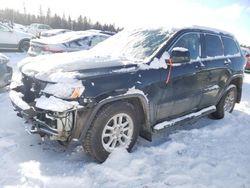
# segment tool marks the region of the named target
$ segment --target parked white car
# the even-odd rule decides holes
[[[40,34],[40,38],[45,37],[49,37],[54,36],[68,32],[71,32],[71,30],[65,29],[50,29],[52,30],[42,31]]]
[[[111,36],[106,34],[84,31],[71,31],[73,32],[69,32],[55,36],[38,39],[32,39],[30,43],[30,47],[28,53],[31,56],[35,56],[45,54],[55,53],[70,52],[82,50],[87,50],[93,47],[97,44],[103,41]]]
[[[7,65],[7,64],[9,60],[10,59],[6,56],[0,53],[0,88],[5,86],[10,83],[10,82],[12,75],[12,68]]]
[[[27,27],[27,32],[32,34],[36,36],[39,36],[42,31],[45,31],[53,29],[48,25],[44,24],[42,24],[34,23]]]
[[[0,49],[17,49],[23,52],[28,51],[29,47],[29,43],[31,38],[34,37],[32,34],[26,33],[16,29],[12,29],[12,28],[4,24],[0,23]]]

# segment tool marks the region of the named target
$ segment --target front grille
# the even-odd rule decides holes
[[[23,74],[22,80],[24,87],[23,92],[22,90],[23,96],[24,94],[23,100],[28,103],[34,102],[35,99],[41,96],[41,90],[43,90],[45,88],[46,84],[46,82],[43,82],[32,77],[29,77]]]

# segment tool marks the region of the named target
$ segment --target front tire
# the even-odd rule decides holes
[[[30,44],[29,40],[24,40],[20,42],[19,47],[19,51],[22,52],[27,52],[30,46]]]
[[[235,85],[231,84],[227,89],[227,90],[223,96],[220,100],[216,107],[216,111],[213,113],[212,114],[213,117],[217,119],[221,119],[224,118],[225,114],[225,112],[227,112],[231,113],[233,110],[236,102],[237,96],[237,89]]]
[[[116,148],[120,146],[125,147],[129,151],[131,150],[135,143],[138,137],[139,133],[138,119],[136,115],[136,111],[133,105],[127,102],[116,102],[106,106],[99,111],[93,121],[87,133],[83,142],[83,147],[85,151],[99,162],[104,162],[112,151]]]

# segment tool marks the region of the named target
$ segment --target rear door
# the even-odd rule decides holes
[[[227,65],[229,68],[233,68],[233,70],[242,70],[242,57],[240,52],[240,48],[239,46],[233,38],[226,36],[221,36],[224,48],[224,53],[226,57]]]
[[[224,56],[224,50],[222,42],[221,36],[216,34],[210,34],[206,33],[202,35],[203,41],[202,52],[202,56],[203,70],[202,74],[203,74],[205,78],[203,81],[204,86],[202,99],[200,104],[200,108],[209,107],[207,106],[215,105],[221,93],[224,89],[229,78],[231,74],[230,68],[232,65],[231,60]]]

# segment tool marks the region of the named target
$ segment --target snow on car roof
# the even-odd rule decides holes
[[[108,37],[109,35],[98,33],[89,32],[85,31],[70,31],[72,32],[67,32],[62,34],[50,37],[39,39],[34,39],[30,42],[36,42],[46,44],[55,44],[68,42],[81,38],[95,35]]]
[[[176,28],[172,29],[177,31],[181,30],[188,29],[195,29],[207,31],[214,32],[214,33],[227,35],[234,36],[233,34],[227,31],[222,30],[210,27],[196,25],[193,25],[191,26]]]

